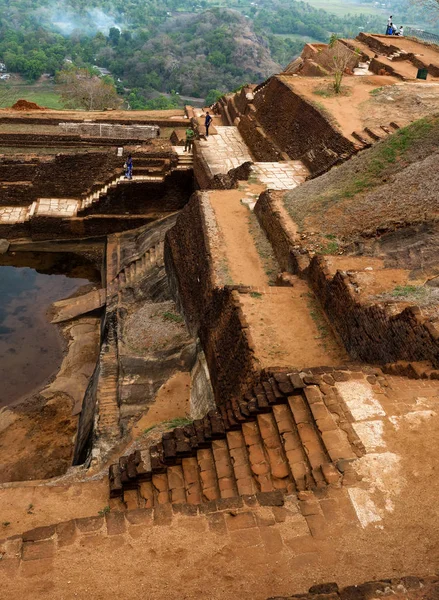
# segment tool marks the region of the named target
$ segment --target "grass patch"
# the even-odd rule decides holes
[[[193,419],[186,417],[176,417],[176,418],[169,420],[153,425],[149,427],[143,431],[143,435],[146,435],[158,427],[163,427],[167,429],[173,429],[179,427],[183,427],[189,425],[193,423]]]
[[[352,89],[346,86],[342,86],[339,93],[336,93],[334,89],[332,83],[331,85],[320,87],[313,90],[313,94],[324,98],[331,98],[341,96],[350,96],[352,93]]]
[[[376,96],[380,94],[384,88],[385,87],[379,87],[370,91],[369,94],[372,96]]]
[[[178,323],[182,323],[184,320],[182,316],[176,313],[170,312],[172,311],[168,311],[164,313],[163,313],[162,317],[165,321]]]
[[[42,107],[53,109],[64,109],[61,97],[57,92],[55,86],[44,86],[18,85],[10,85],[10,91],[5,98],[0,99],[0,108],[6,108],[12,106],[17,100],[22,99],[35,103]]]
[[[361,193],[369,191],[382,183],[382,178],[389,172],[395,173],[405,166],[404,161],[407,154],[413,147],[423,141],[427,135],[437,124],[437,119],[423,118],[406,127],[402,128],[373,148],[371,157],[365,164],[361,173],[349,179],[341,177],[338,188],[330,187],[317,197],[316,201],[320,203],[322,209],[326,209],[342,200],[352,198]],[[293,207],[288,208],[294,213]]]
[[[396,286],[390,295],[395,298],[409,298],[409,297],[418,299],[422,299],[427,295],[428,291],[427,289],[421,286],[407,285],[403,286]]]
[[[339,245],[337,241],[333,240],[330,240],[326,245],[322,246],[322,249],[320,250],[320,254],[326,255],[330,255],[335,254],[339,252]]]
[[[102,509],[98,511],[98,515],[102,517],[110,513],[110,509],[111,511],[109,504]]]
[[[258,292],[250,292],[250,296],[253,298],[260,299],[262,298],[262,294]]]

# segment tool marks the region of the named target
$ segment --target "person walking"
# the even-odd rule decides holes
[[[192,152],[192,147],[195,135],[195,133],[191,126],[186,131],[186,136],[185,147],[184,152],[189,151],[187,152]]]
[[[132,178],[133,163],[132,159],[131,154],[129,154],[124,166],[125,168],[125,178],[131,180]]]
[[[208,137],[209,133],[209,128],[212,122],[212,118],[210,115],[208,111],[206,112],[205,121],[206,137]]]

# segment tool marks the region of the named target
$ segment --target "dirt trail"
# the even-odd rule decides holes
[[[240,201],[247,196],[244,190],[226,190],[209,193],[209,198],[214,211],[221,234],[220,245],[220,251],[226,258],[230,276],[234,284],[241,284],[260,287],[268,286],[268,278],[264,270],[262,262],[249,229],[249,219],[250,213],[248,207]]]
[[[346,358],[344,352],[338,344],[329,325],[320,311],[314,296],[305,281],[297,279],[292,287],[273,287],[258,291],[262,294],[241,294],[241,301],[245,315],[249,323],[256,348],[256,355],[263,367],[276,366],[288,366],[302,368],[320,366],[330,366],[339,364]]]

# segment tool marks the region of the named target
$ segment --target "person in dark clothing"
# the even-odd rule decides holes
[[[209,133],[209,128],[212,122],[212,118],[209,113],[210,112],[206,112],[205,121],[206,137],[208,137]]]
[[[133,162],[132,160],[131,153],[128,157],[124,166],[125,166],[125,178],[130,179],[132,179]]]

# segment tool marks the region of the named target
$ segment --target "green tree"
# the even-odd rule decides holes
[[[216,89],[211,89],[208,93],[205,99],[205,104],[206,106],[210,106],[212,105],[219,100],[219,99],[223,94],[222,92]]]

